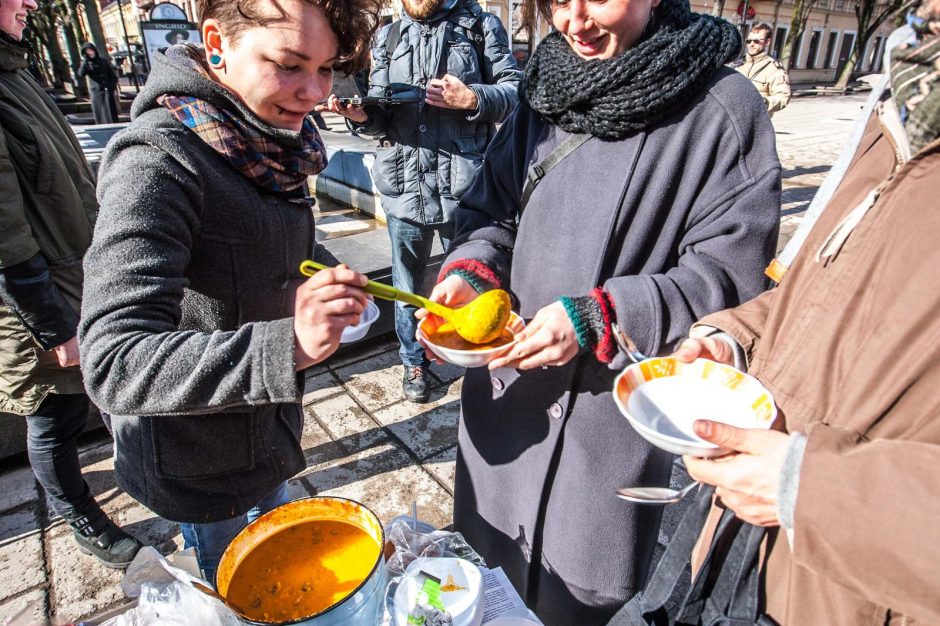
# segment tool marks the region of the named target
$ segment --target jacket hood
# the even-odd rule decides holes
[[[95,51],[100,56],[99,52],[97,48],[94,44],[90,42],[85,42],[81,47],[81,51],[84,53],[86,49],[91,49]]]
[[[29,49],[28,45],[14,39],[4,32],[0,30],[0,70],[5,71],[13,71],[27,67],[28,61],[27,57]]]
[[[299,132],[273,127],[261,120],[230,90],[209,78],[208,74],[199,70],[205,66],[203,45],[178,44],[167,48],[165,52],[154,52],[152,58],[152,69],[143,88],[132,104],[131,115],[132,120],[150,110],[163,108],[158,99],[164,95],[187,96],[194,97],[236,114],[245,121],[280,144],[289,147],[301,147],[302,140]]]

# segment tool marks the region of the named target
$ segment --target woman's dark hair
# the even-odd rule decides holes
[[[333,68],[345,74],[351,74],[369,65],[369,47],[378,22],[379,12],[383,5],[383,0],[303,0],[312,5],[322,8],[338,41],[338,56]],[[206,19],[215,19],[220,25],[222,32],[229,37],[237,38],[240,32],[250,27],[263,26],[272,21],[271,16],[257,12],[258,4],[270,2],[276,10],[283,11],[278,0],[198,0],[201,27]]]

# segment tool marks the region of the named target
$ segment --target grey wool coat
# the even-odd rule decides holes
[[[298,263],[314,254],[314,222],[308,203],[287,195],[266,192],[247,179],[155,101],[163,93],[188,94],[233,108],[254,126],[287,146],[300,139],[296,134],[266,126],[220,86],[174,60],[182,53],[178,45],[155,57],[150,78],[132,107],[133,123],[111,141],[102,159],[98,188],[100,215],[91,247],[85,258],[85,289],[79,333],[82,366],[88,393],[95,403],[111,415],[116,448],[115,471],[119,485],[135,498],[168,520],[195,523],[218,521],[244,513],[284,480],[305,467],[300,441],[303,421],[300,403],[302,388],[294,364],[293,292],[301,280]]]
[[[760,97],[744,77],[724,67],[686,108],[623,140],[607,142],[592,138],[550,171],[534,192],[516,228],[522,189],[528,167],[543,160],[567,135],[522,104],[492,142],[480,175],[463,199],[457,213],[457,235],[445,263],[466,257],[492,266],[517,299],[525,320],[563,295],[582,296],[601,285],[613,297],[617,320],[646,355],[670,352],[697,318],[752,298],[768,286],[761,271],[771,259],[777,239],[781,182],[773,129]],[[672,457],[641,440],[618,412],[610,393],[622,356],[609,367],[585,352],[564,366],[526,371],[471,369],[464,378],[455,492],[455,526],[493,567],[501,565],[529,606],[549,625],[601,624],[644,584],[657,537],[662,507],[633,506],[615,497],[617,487],[668,485]]]
[[[479,169],[495,123],[503,121],[512,111],[518,100],[517,87],[523,75],[510,51],[508,35],[497,16],[482,11],[475,0],[458,0],[453,6],[419,23],[403,13],[399,43],[392,52],[387,50],[390,25],[377,32],[372,52],[373,65],[370,77],[369,96],[393,95],[403,90],[426,87],[428,80],[441,77],[445,72],[460,79],[476,94],[478,111],[450,110],[421,103],[368,108],[369,119],[363,126],[350,122],[351,127],[365,134],[387,137],[393,145],[377,148],[372,172],[375,185],[381,194],[383,209],[395,218],[419,225],[450,223],[460,197],[470,184]],[[471,39],[475,22],[484,38],[480,57]]]

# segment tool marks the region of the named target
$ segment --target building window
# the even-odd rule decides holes
[[[773,52],[773,56],[778,59],[782,56],[782,54],[786,40],[788,29],[787,27],[778,26],[774,35]]]
[[[878,35],[870,45],[870,54],[867,66],[869,71],[878,71],[880,68],[881,54],[881,45],[884,38]]]
[[[833,66],[834,57],[836,49],[836,45],[838,40],[838,31],[831,31],[829,35],[824,62],[824,69],[831,69]]]
[[[841,71],[844,65],[848,60],[853,48],[855,39],[855,33],[844,33],[841,46],[839,52],[839,56],[837,64],[837,68]]]
[[[822,34],[822,32],[818,30],[814,30],[811,36],[805,66],[808,69],[815,69],[816,63],[816,59]]]

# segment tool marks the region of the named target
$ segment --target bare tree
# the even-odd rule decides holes
[[[882,24],[893,15],[900,11],[907,11],[917,0],[856,0],[854,7],[857,23],[857,33],[852,50],[844,65],[839,71],[836,87],[844,89],[847,85],[855,68],[866,48],[870,39]]]
[[[788,32],[780,60],[784,67],[791,68],[795,66],[799,52],[799,45],[811,12],[817,3],[817,0],[795,0],[792,15],[790,29]]]
[[[68,63],[59,44],[58,36],[57,9],[52,0],[39,0],[38,9],[30,14],[29,19],[31,30],[40,41],[46,50],[51,68],[48,72],[51,77],[51,86],[56,89],[62,89],[65,83],[72,83],[72,78]]]

